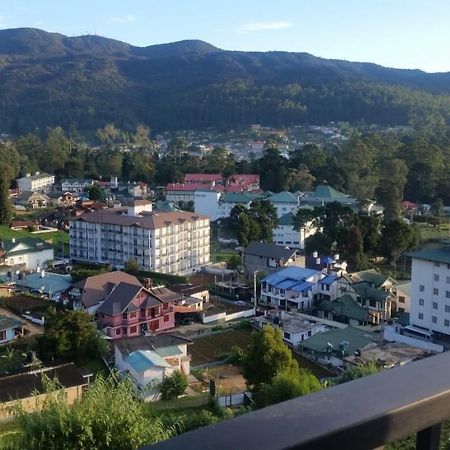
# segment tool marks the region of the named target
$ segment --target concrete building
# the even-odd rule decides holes
[[[295,212],[292,211],[279,218],[277,228],[273,228],[273,241],[275,244],[303,250],[305,245],[305,240],[316,232],[316,228],[312,226],[312,222],[307,224],[299,230],[294,230],[294,218]]]
[[[54,184],[55,180],[55,176],[44,173],[37,172],[33,175],[28,174],[24,177],[20,178],[16,180],[17,186],[20,192],[29,191],[35,192],[36,191],[46,191]]]
[[[170,274],[189,274],[210,263],[210,222],[208,217],[186,211],[164,212],[152,211],[152,203],[140,199],[127,208],[114,208],[95,211],[84,214],[70,221],[70,256],[72,260],[96,263],[107,263],[116,268],[123,268],[128,260],[134,259],[141,269]]]
[[[47,262],[54,259],[54,251],[51,245],[39,239],[21,238],[13,238],[9,240],[4,240],[0,242],[0,259],[5,264],[9,266],[15,266],[29,270],[46,267]]]
[[[271,274],[265,277],[261,280],[261,292],[260,303],[267,306],[284,309],[288,311],[302,311],[311,309],[318,298],[318,293],[320,281],[326,276],[320,272],[299,267],[288,267]]]
[[[208,190],[195,190],[194,193],[194,209],[196,213],[209,217],[211,221],[215,221],[220,217],[219,212],[219,199],[221,195],[219,192]]]
[[[84,391],[88,385],[90,375],[83,376],[73,363],[66,363],[52,367],[46,367],[10,375],[0,376],[0,421],[8,421],[14,419],[17,413],[17,408],[21,407],[25,412],[30,413],[40,410],[45,402],[49,400],[49,395],[54,395],[48,393],[44,377],[45,376],[52,380],[57,379],[60,386],[60,392],[64,393],[63,397],[68,405],[72,405],[76,402],[81,399]]]
[[[121,373],[130,377],[141,396],[145,398],[154,396],[156,393],[155,385],[159,383],[172,374],[176,370],[188,376],[190,373],[190,357],[187,352],[188,345],[193,344],[191,340],[178,333],[164,333],[164,334],[152,336],[141,336],[115,340],[114,345],[115,366]]]
[[[246,276],[253,276],[254,272],[257,271],[263,273],[270,273],[287,266],[304,266],[304,258],[298,255],[296,250],[273,244],[251,241],[244,251],[244,263]]]
[[[410,324],[415,327],[423,330],[427,333],[442,333],[450,336],[450,243],[447,242],[439,248],[429,249],[425,249],[407,254],[412,258],[411,287],[411,301]]]
[[[256,317],[253,321],[260,329],[267,325],[281,328],[283,338],[289,345],[296,346],[316,334],[321,332],[325,332],[327,328],[324,324],[306,319],[296,314],[288,313],[281,311],[269,310],[264,316]]]
[[[90,179],[66,179],[62,181],[61,186],[61,190],[64,192],[78,193],[82,193],[94,184],[94,180]]]
[[[273,205],[276,209],[278,218],[280,218],[285,215],[297,209],[299,205],[300,197],[300,193],[293,193],[285,191],[275,194],[269,196],[268,199]]]
[[[410,313],[411,309],[411,290],[412,286],[411,282],[404,282],[396,284],[396,292],[395,301],[396,309],[398,313]]]

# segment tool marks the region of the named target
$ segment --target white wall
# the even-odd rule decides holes
[[[25,264],[25,267],[30,270],[35,270],[39,267],[43,267],[44,263],[50,260],[54,260],[54,253],[53,249],[46,249],[41,251],[23,254],[6,258],[4,262],[8,265],[12,265]]]
[[[219,209],[218,207],[219,203],[220,193],[212,191],[211,192],[199,191],[194,191],[194,207],[195,213],[208,216],[213,222],[219,218]]]
[[[383,339],[389,342],[397,342],[404,343],[411,346],[421,348],[430,351],[439,353],[443,353],[443,346],[427,341],[413,338],[413,337],[402,335],[396,332],[395,327],[391,326],[385,326],[384,330],[384,334]]]
[[[302,250],[304,249],[305,241],[308,237],[316,233],[316,228],[309,226],[304,227],[297,232],[292,225],[280,225],[272,231],[273,235],[273,240],[275,244],[286,246],[290,248],[297,248]]]

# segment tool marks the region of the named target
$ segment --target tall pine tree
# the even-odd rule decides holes
[[[5,225],[10,225],[12,218],[13,214],[12,207],[9,197],[9,191],[8,193],[9,183],[8,178],[4,176],[0,176],[0,224]],[[0,169],[0,173],[2,172]]]

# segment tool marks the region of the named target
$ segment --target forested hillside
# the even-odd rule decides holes
[[[322,59],[305,53],[271,52],[264,53],[225,51],[201,41],[185,41],[141,48],[97,36],[68,37],[33,29],[0,30],[0,130],[17,134],[50,126],[75,127],[79,129],[95,129],[111,122],[124,129],[134,128],[138,123],[150,124],[156,130],[214,127],[231,127],[259,123],[276,126],[306,123],[320,124],[335,121],[361,122],[393,125],[421,122],[426,116],[448,121],[450,114],[450,73],[430,74],[417,70],[390,69],[372,64]]]

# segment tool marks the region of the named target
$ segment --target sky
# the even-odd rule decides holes
[[[96,34],[124,41],[137,46],[145,46],[188,39],[201,39],[220,48],[231,50],[264,51],[273,50],[307,52],[319,57],[378,63],[390,67],[420,69],[430,72],[450,71],[450,0],[200,0],[0,0],[0,28],[32,27],[69,35]]]

